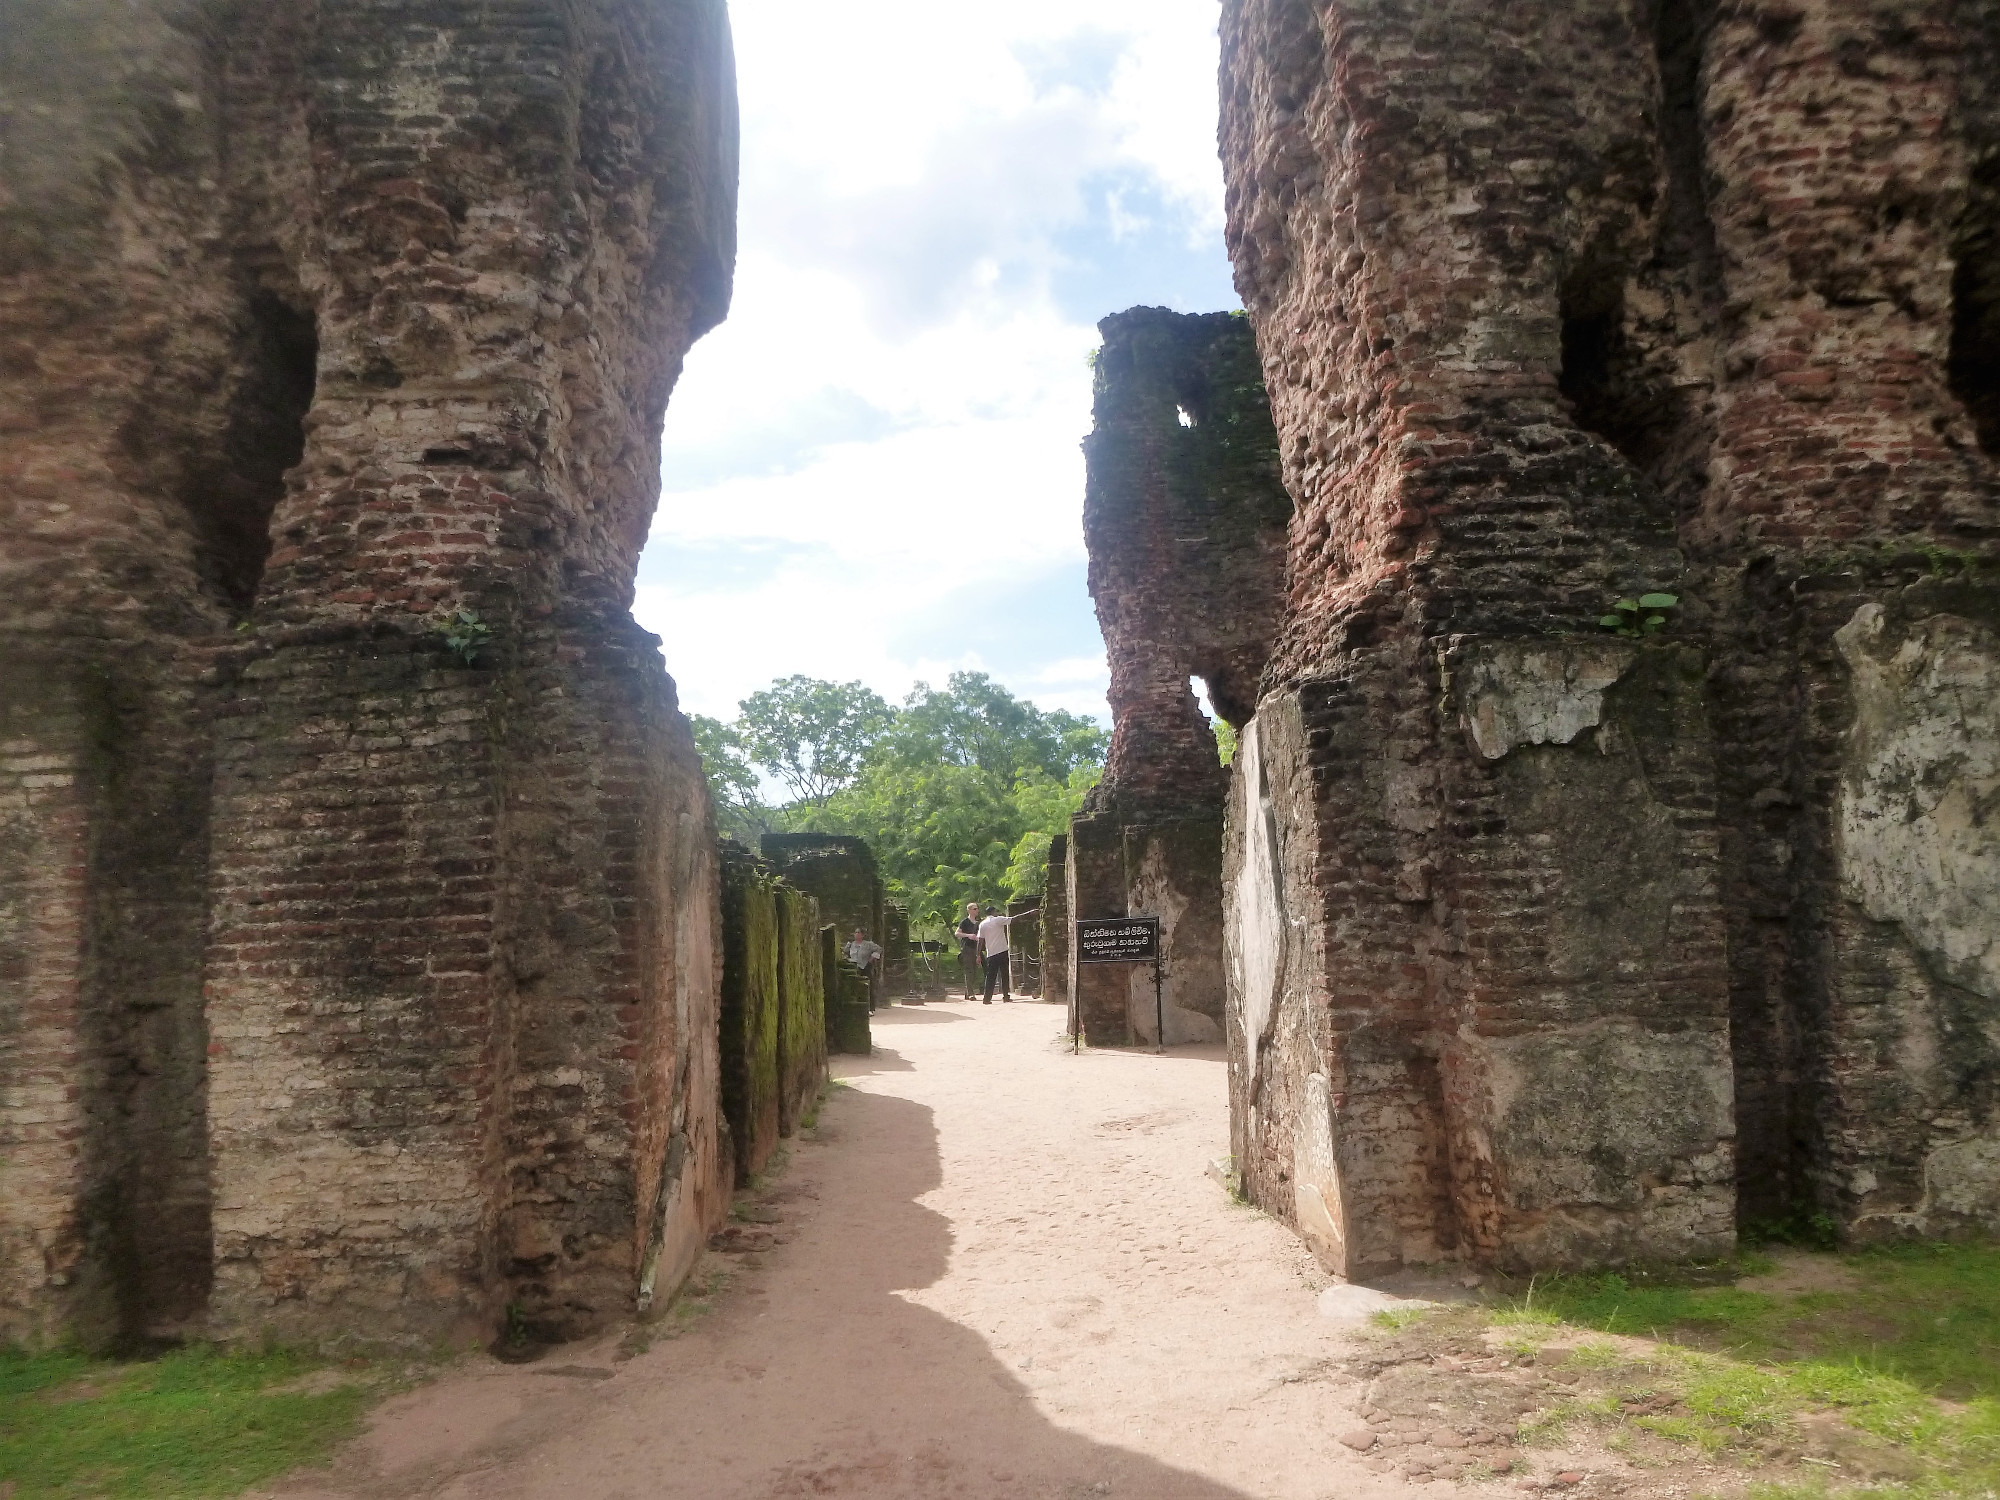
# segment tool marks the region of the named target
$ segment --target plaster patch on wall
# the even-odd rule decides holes
[[[1955,1142],[1932,1151],[1924,1162],[1926,1223],[1934,1225],[1940,1217],[1966,1219],[1991,1230],[2000,1229],[2000,1140],[1984,1137]]]
[[[1637,1206],[1654,1183],[1703,1180],[1728,1164],[1726,1141],[1733,1136],[1733,1081],[1726,1037],[1707,1031],[1661,1032],[1621,1021],[1571,1031],[1495,1039],[1462,1038],[1474,1053],[1484,1053],[1486,1081],[1492,1097],[1496,1156],[1511,1163],[1506,1189],[1512,1208],[1529,1211],[1590,1206]]]
[[[1347,1274],[1347,1239],[1343,1204],[1334,1146],[1332,1098],[1326,1076],[1316,1072],[1306,1077],[1302,1114],[1293,1144],[1293,1176],[1296,1219],[1301,1235],[1320,1262],[1337,1275]]]
[[[1948,981],[2000,1001],[2000,650],[1991,631],[1959,616],[1939,615],[1917,623],[1899,638],[1891,632],[1880,604],[1862,605],[1834,638],[1851,671],[1856,717],[1842,778],[1838,824],[1845,892],[1876,920],[1895,922]]]
[[[1243,866],[1234,895],[1227,941],[1231,963],[1240,981],[1245,1076],[1255,1097],[1260,1051],[1274,1015],[1283,966],[1284,921],[1276,827],[1261,746],[1259,724],[1254,718],[1241,732],[1236,763],[1243,787],[1244,841]]]
[[[1521,745],[1568,744],[1601,722],[1605,694],[1635,661],[1635,649],[1610,642],[1555,645],[1496,640],[1472,645],[1454,666],[1461,704],[1461,726],[1482,757],[1495,762]]]

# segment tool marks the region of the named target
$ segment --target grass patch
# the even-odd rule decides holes
[[[1501,1347],[1522,1356],[1584,1330],[1659,1340],[1657,1353],[1641,1362],[1609,1341],[1584,1339],[1561,1356],[1565,1367],[1604,1375],[1607,1392],[1560,1401],[1522,1432],[1523,1441],[1554,1441],[1575,1421],[1621,1421],[1712,1455],[1785,1453],[1828,1472],[1821,1490],[1856,1496],[1967,1497],[2000,1493],[2000,1245],[1921,1245],[1822,1257],[1808,1266],[1838,1290],[1766,1291],[1729,1284],[1729,1278],[1777,1269],[1771,1260],[1541,1279],[1495,1317]],[[1677,1411],[1643,1413],[1646,1391],[1618,1389],[1639,1377],[1674,1394]],[[1888,1487],[1854,1488],[1872,1474],[1894,1476]],[[1765,1500],[1815,1492],[1765,1487]]]
[[[1369,1315],[1369,1321],[1373,1326],[1393,1332],[1399,1332],[1426,1318],[1434,1309],[1423,1307],[1398,1307],[1377,1310]]]
[[[72,1354],[30,1354],[0,1349],[0,1485],[11,1480],[13,1500],[188,1500],[229,1495],[300,1465],[318,1461],[357,1429],[364,1409],[382,1393],[381,1382],[362,1379],[323,1390],[285,1388],[328,1364],[299,1352],[228,1353],[196,1345],[141,1364],[103,1361]]]

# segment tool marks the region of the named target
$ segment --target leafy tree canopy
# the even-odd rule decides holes
[[[721,833],[754,847],[764,832],[773,829],[773,811],[762,804],[759,778],[749,756],[744,736],[736,725],[698,714],[689,716],[696,747],[702,758],[716,807]]]
[[[857,681],[839,684],[793,675],[741,701],[737,728],[750,759],[784,784],[796,800],[821,808],[832,794],[854,783],[870,749],[896,716],[886,701]]]
[[[869,840],[894,898],[910,904],[913,930],[939,933],[968,899],[987,903],[1039,894],[1051,836],[1063,831],[1100,773],[1110,736],[1092,720],[1020,701],[983,673],[953,673],[942,689],[919,683],[897,710],[858,683],[836,684],[791,676],[744,700],[734,725],[699,719],[696,729],[725,831],[752,840],[768,828],[843,833]],[[793,796],[779,809],[761,806],[754,767],[762,767]]]

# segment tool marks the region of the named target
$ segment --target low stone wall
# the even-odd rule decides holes
[[[762,1171],[782,1138],[793,1134],[824,1086],[827,1037],[824,938],[816,900],[784,884],[768,866],[734,843],[723,846],[723,951],[721,1016],[722,1104],[732,1141],[738,1185]]]
[[[793,1135],[818,1098],[826,1079],[827,1045],[821,927],[817,900],[782,883],[778,888],[777,921],[779,944],[779,1022],[778,1026],[779,1132],[786,1137]]]

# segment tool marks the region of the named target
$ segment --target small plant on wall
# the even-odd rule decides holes
[[[1679,605],[1678,595],[1653,591],[1634,598],[1619,598],[1599,621],[1600,626],[1621,637],[1639,638],[1656,633],[1669,623],[1671,612]]]
[[[461,608],[444,616],[437,628],[443,636],[446,647],[464,665],[469,667],[475,663],[481,648],[491,641],[493,630],[473,610]]]

